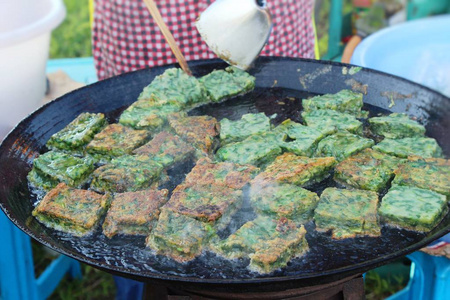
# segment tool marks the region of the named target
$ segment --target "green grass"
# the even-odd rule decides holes
[[[83,276],[81,280],[74,280],[70,278],[65,278],[60,284],[54,292],[48,299],[51,300],[61,300],[84,299],[100,300],[103,299],[115,299],[116,289],[112,276],[90,266],[83,264],[82,269]]]
[[[388,278],[384,278],[378,273],[374,269],[366,273],[365,282],[365,295],[367,300],[382,300],[399,291],[405,287],[407,283],[405,277],[396,275],[390,276]]]
[[[67,12],[66,18],[59,27],[55,29],[52,33],[50,48],[50,58],[66,58],[85,57],[92,56],[91,43],[91,28],[89,22],[89,13],[88,0],[64,0]]]
[[[403,289],[408,284],[411,261],[406,258],[399,258],[390,264],[368,271],[365,276],[365,282],[366,300],[381,300]]]
[[[51,300],[62,300],[85,299],[97,300],[106,299],[114,299],[116,292],[116,287],[112,275],[94,268],[85,264],[81,264],[82,275],[82,279],[73,279],[66,275],[52,294],[48,299]],[[39,276],[57,255],[57,254],[34,241],[32,243],[32,248],[34,259],[34,267],[36,276]]]

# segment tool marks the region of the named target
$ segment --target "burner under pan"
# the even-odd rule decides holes
[[[330,283],[275,292],[241,293],[237,292],[217,292],[210,290],[181,291],[169,288],[162,285],[152,284],[145,284],[143,300],[203,300],[222,299],[245,300],[285,299],[294,300],[351,300],[364,299],[365,296],[363,276],[359,276],[346,278]]]

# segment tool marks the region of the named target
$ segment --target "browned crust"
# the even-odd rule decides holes
[[[196,150],[193,147],[185,142],[179,137],[165,131],[158,134],[150,141],[146,144],[134,150],[132,154],[141,155],[169,155],[174,157],[186,154],[192,153]],[[160,149],[164,149],[163,153]]]
[[[214,222],[219,219],[232,204],[238,199],[242,197],[242,191],[232,189],[224,186],[209,186],[199,185],[189,186],[182,184],[175,188],[169,201],[165,206],[175,212],[186,215],[205,222]],[[199,195],[195,203],[185,201],[189,197],[193,198],[193,195]]]
[[[88,229],[94,226],[98,222],[99,218],[98,211],[105,207],[109,201],[109,194],[102,195],[92,191],[71,188],[64,183],[59,183],[57,186],[46,194],[43,199],[37,206],[33,212],[34,215],[42,214],[54,219],[59,219],[72,224]]]
[[[208,116],[188,116],[184,113],[176,113],[169,116],[168,119],[170,125],[177,134],[198,149],[208,154],[211,154],[217,144],[216,138],[220,132],[220,124],[214,117]]]
[[[129,153],[135,148],[144,143],[149,136],[149,132],[145,130],[135,130],[120,124],[111,124],[106,127],[100,132],[95,135],[93,140],[87,145],[87,150],[92,149],[93,152],[98,150],[103,153],[107,153],[115,149],[123,149],[124,153]],[[119,139],[121,140],[114,139],[114,136],[118,134],[127,138]]]
[[[274,181],[286,183],[298,184],[297,178],[307,176],[311,170],[325,168],[323,167],[333,166],[337,163],[334,157],[326,157],[312,158],[300,156],[290,153],[284,153],[276,158],[273,163],[268,166],[265,171],[256,176],[252,184],[254,183],[263,186],[267,184],[272,184]]]
[[[187,186],[191,186],[199,184],[206,185],[212,185],[223,186],[235,189],[241,189],[248,183],[249,183],[259,170],[259,168],[249,165],[241,165],[229,162],[213,163],[209,158],[200,158],[197,162],[195,167],[187,175],[185,179],[185,183]],[[214,173],[227,174],[222,178],[214,175]]]
[[[121,232],[121,225],[133,225],[147,227],[142,230],[137,230],[135,234],[139,234],[143,232],[150,232],[151,226],[151,222],[158,219],[160,212],[160,207],[166,203],[168,199],[168,190],[164,189],[160,190],[153,189],[151,190],[145,190],[134,192],[119,193],[115,195],[112,201],[111,206],[106,216],[103,226],[103,232],[107,237],[111,237]]]

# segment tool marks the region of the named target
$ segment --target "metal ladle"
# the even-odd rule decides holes
[[[201,36],[215,54],[230,64],[245,70],[249,68],[254,60],[257,58],[268,39],[272,26],[272,18],[264,0],[217,0],[208,7],[200,16],[196,22],[196,26]],[[175,41],[170,31],[162,18],[157,6],[153,0],[143,0],[153,18],[157,24],[164,36],[182,69],[188,74],[192,74],[183,55]]]
[[[253,62],[259,55],[269,37],[272,27],[272,18],[264,0],[217,0],[208,7],[200,16],[197,20],[196,26],[200,34],[211,50],[219,57],[231,64],[245,70],[249,68]]]

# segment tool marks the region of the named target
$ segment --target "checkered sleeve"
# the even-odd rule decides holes
[[[98,78],[103,79],[126,72],[144,68],[174,63],[176,59],[142,0],[95,0],[94,20],[92,36],[93,42],[93,54]],[[270,38],[261,55],[314,58],[314,34],[312,20],[313,0],[268,0],[268,6],[272,14],[274,26]],[[181,51],[187,60],[207,59],[216,57],[202,40],[195,26],[195,21],[199,14],[211,4],[214,0],[155,0],[163,18],[178,44]]]

